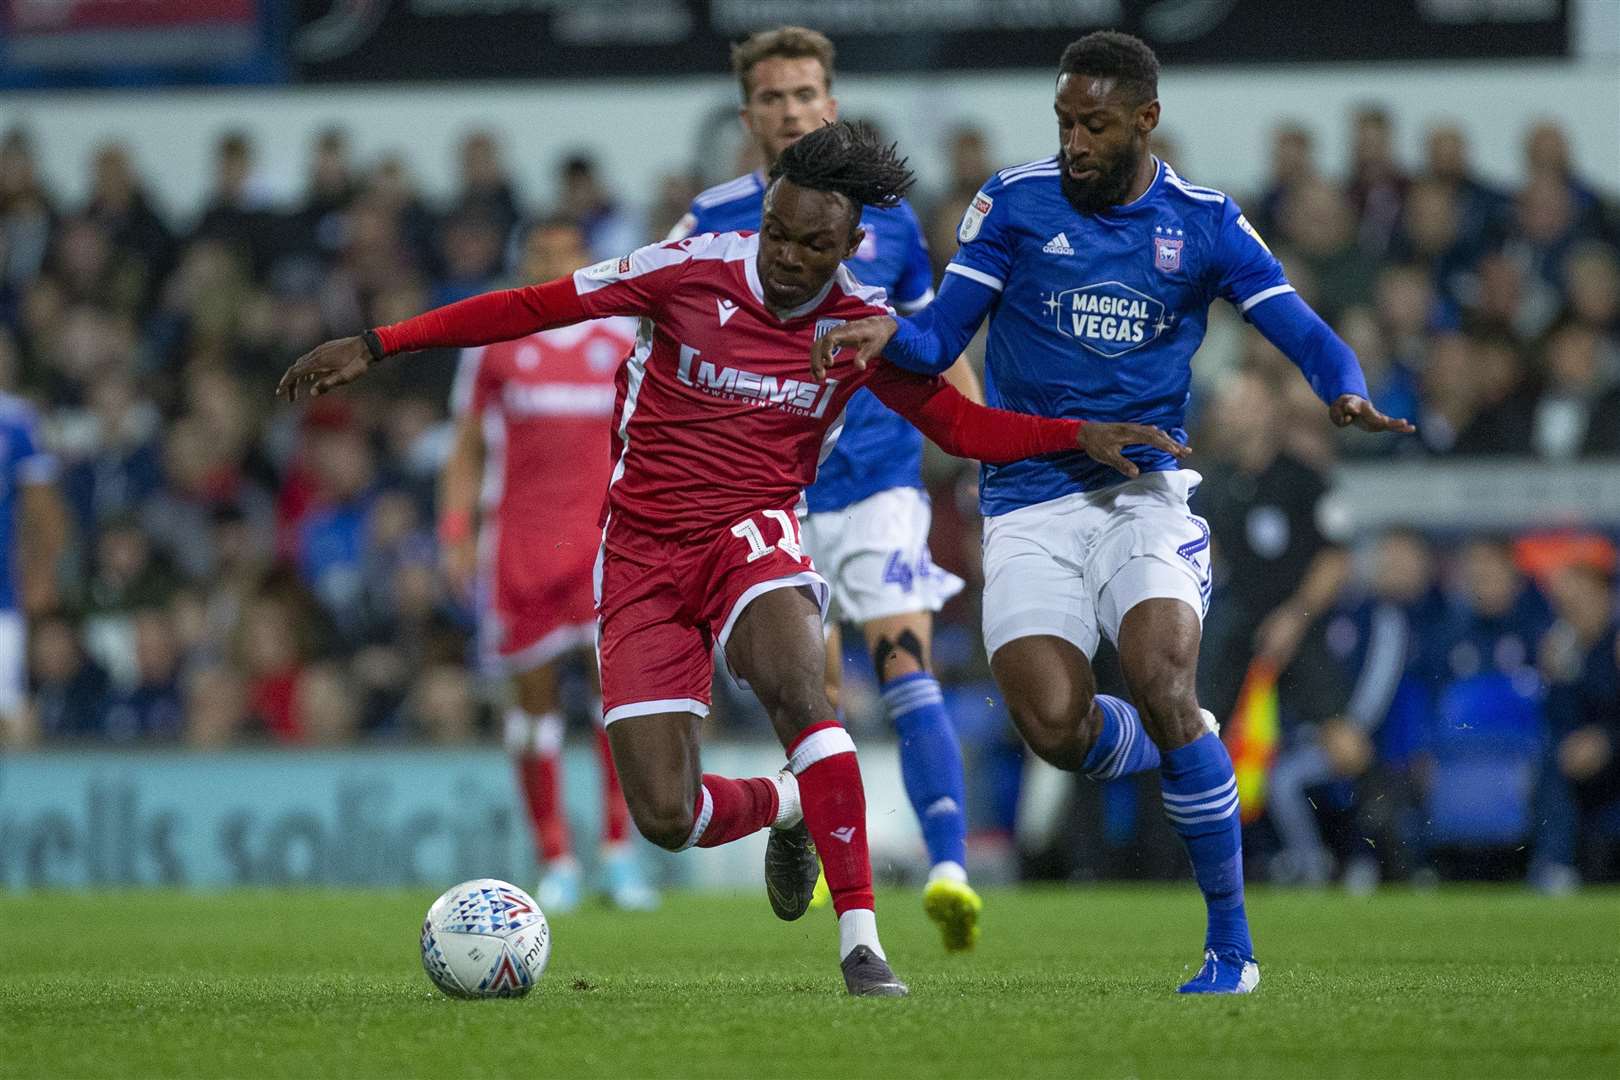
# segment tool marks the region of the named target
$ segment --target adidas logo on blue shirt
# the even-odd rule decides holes
[[[1064,233],[1060,232],[1046,243],[1042,249],[1044,253],[1062,255],[1073,255],[1074,251]]]

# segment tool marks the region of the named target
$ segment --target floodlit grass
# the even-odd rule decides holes
[[[1604,891],[1551,901],[1513,890],[1465,889],[1353,899],[1339,894],[1251,891],[1250,907],[1264,973],[1260,991],[1246,999],[1179,998],[1172,990],[1200,959],[1202,908],[1191,888],[1059,888],[987,894],[983,943],[973,955],[945,956],[913,893],[884,892],[879,916],[891,962],[914,990],[910,1000],[854,1001],[843,995],[831,916],[823,910],[794,925],[776,922],[761,896],[675,896],[651,916],[593,910],[553,920],[553,962],[537,990],[519,1001],[453,1002],[434,990],[419,967],[416,933],[432,894],[337,892],[130,893],[0,896],[0,1076],[528,1076],[853,1077],[1202,1076],[1553,1077],[1620,1076],[1620,893]]]

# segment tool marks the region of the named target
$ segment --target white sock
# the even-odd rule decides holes
[[[856,947],[864,945],[870,948],[878,957],[886,960],[886,956],[878,939],[874,911],[870,909],[851,908],[838,918],[840,944],[840,961],[846,958]]]
[[[790,770],[784,769],[771,778],[776,787],[779,800],[779,808],[772,824],[773,828],[788,828],[798,825],[802,819],[802,812],[799,787],[796,777]]]
[[[953,861],[945,861],[932,866],[927,881],[931,883],[937,880],[948,880],[965,885],[968,879],[964,866]]]

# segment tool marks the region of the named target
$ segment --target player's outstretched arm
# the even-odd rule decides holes
[[[1247,313],[1249,318],[1265,337],[1299,367],[1318,396],[1329,406],[1332,422],[1339,427],[1354,425],[1371,432],[1411,433],[1416,428],[1407,420],[1385,416],[1372,406],[1358,361],[1352,349],[1294,292],[1289,291],[1264,300]]]
[[[463,348],[517,339],[539,331],[578,322],[591,317],[576,288],[572,275],[540,284],[478,295],[357,336],[324,343],[295,362],[281,379],[276,392],[293,402],[301,386],[315,397],[352,382],[390,355],[432,348]]]
[[[879,368],[867,385],[883,403],[893,408],[949,454],[993,464],[1004,464],[1038,455],[1080,449],[1094,459],[1132,477],[1138,475],[1138,467],[1123,456],[1124,448],[1134,445],[1151,445],[1181,460],[1191,449],[1173,440],[1163,430],[1144,424],[1088,422],[1076,419],[1048,418],[987,407],[974,403],[941,378],[923,378],[886,365]]]
[[[997,295],[994,289],[956,274],[946,274],[937,296],[919,312],[908,317],[874,316],[834,328],[815,342],[811,355],[811,373],[817,381],[824,379],[834,364],[834,354],[843,349],[853,350],[838,359],[853,359],[856,369],[863,370],[880,354],[902,369],[925,375],[938,375],[951,368],[988,313]]]

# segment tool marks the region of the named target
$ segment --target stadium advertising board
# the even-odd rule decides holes
[[[299,79],[325,81],[656,77],[684,73],[710,75],[727,68],[730,43],[755,30],[789,22],[812,26],[835,38],[843,71],[870,73],[1052,67],[1067,36],[1105,27],[1128,30],[1145,38],[1165,61],[1177,64],[1300,61],[1369,61],[1557,56],[1568,51],[1567,0],[1358,0],[1354,3],[1300,3],[1296,0],[404,0],[389,4],[341,0],[306,0],[292,45]]]
[[[0,755],[0,889],[136,887],[217,888],[240,886],[437,886],[486,875],[531,885],[538,873],[509,758],[497,748],[348,751],[258,750],[223,752],[72,750]],[[764,846],[764,834],[722,847],[674,856],[637,841],[651,875],[665,883],[706,887],[756,887]],[[869,823],[875,853],[910,850],[917,844],[891,748],[876,747],[862,755],[868,777]],[[594,750],[569,748],[565,762],[567,813],[574,827],[579,857],[590,871],[601,800]],[[758,775],[780,767],[780,749],[764,744],[706,746],[704,765],[729,775]]]
[[[31,86],[161,84],[192,82],[273,82],[280,74],[282,46],[273,31],[282,8],[281,0],[0,0],[0,86]]]

